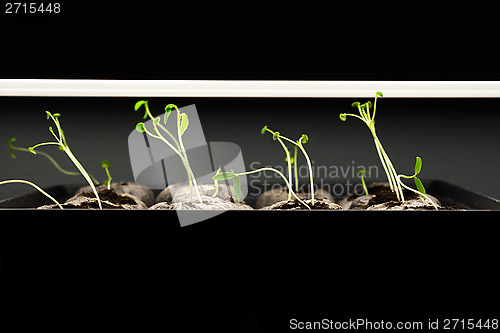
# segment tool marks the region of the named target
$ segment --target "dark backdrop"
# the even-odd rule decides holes
[[[275,2],[229,1],[126,1],[114,2],[92,1],[62,1],[61,14],[5,14],[2,9],[0,24],[3,48],[0,74],[1,78],[84,78],[189,79],[299,79],[324,80],[347,79],[376,80],[499,80],[498,62],[499,50],[495,45],[498,29],[496,14],[491,2],[474,1],[432,2],[407,1],[403,2],[321,1],[279,1]]]

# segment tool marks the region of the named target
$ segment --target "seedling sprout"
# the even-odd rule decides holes
[[[90,185],[95,195],[98,202],[99,208],[102,209],[102,205],[93,181],[90,176],[84,168],[71,151],[68,145],[60,124],[59,120],[60,114],[56,113],[52,115],[49,111],[46,111],[47,119],[52,119],[56,126],[57,136],[52,127],[49,127],[49,130],[57,141],[45,142],[40,143],[28,148],[28,151],[33,154],[37,154],[36,148],[43,146],[55,145],[65,152],[70,159],[80,172],[81,174]]]
[[[180,158],[187,172],[189,184],[191,192],[191,202],[193,199],[193,187],[194,185],[199,201],[202,202],[195,176],[190,166],[183,143],[182,138],[189,125],[188,114],[180,112],[176,105],[170,104],[165,107],[165,113],[163,119],[164,124],[166,124],[172,110],[175,108],[177,112],[177,140],[160,122],[160,117],[153,117],[149,110],[148,101],[142,100],[135,103],[135,111],[137,111],[140,107],[144,105],[146,112],[143,119],[150,117],[153,122],[153,127],[156,134],[153,133],[148,130],[143,122],[138,123],[136,126],[136,130],[146,134],[154,138],[162,141],[170,147]],[[170,142],[160,133],[159,129],[166,133],[174,142],[175,146]]]
[[[103,182],[104,185],[108,185],[107,186],[108,191],[110,188],[112,178],[109,171],[110,162],[106,160],[103,160],[101,163],[101,165],[105,170],[108,177],[108,179],[104,181]]]
[[[304,156],[306,160],[308,166],[309,172],[311,192],[311,204],[314,206],[315,201],[314,196],[314,187],[312,167],[309,157],[303,146],[303,144],[307,143],[309,140],[308,136],[304,133],[296,142],[286,137],[281,135],[280,132],[270,130],[266,124],[261,130],[261,134],[265,134],[267,131],[273,135],[273,140],[276,140],[280,143],[284,150],[286,155],[286,161],[288,165],[289,186],[291,191],[292,178],[292,164],[294,165],[295,185],[296,192],[298,189],[298,184],[297,161],[297,150],[300,149]],[[291,157],[288,149],[282,140],[284,140],[294,145],[295,150],[294,157]],[[291,200],[291,192],[289,194],[288,200]]]
[[[369,194],[364,177],[369,174],[365,169],[360,168],[355,171],[355,173],[360,175],[363,188],[366,195],[370,195]]]
[[[374,104],[369,101],[363,104],[355,102],[351,105],[359,110],[359,115],[350,113],[342,113],[338,116],[342,121],[346,121],[348,116],[357,118],[364,122],[371,131],[380,160],[388,179],[391,190],[395,193],[398,200],[404,202],[403,187],[411,191],[421,194],[426,199],[425,190],[422,192],[423,186],[420,180],[416,176],[420,171],[422,163],[420,158],[417,158],[417,163],[419,166],[418,173],[416,164],[415,174],[411,176],[398,175],[393,165],[376,134],[375,125],[375,119],[377,100],[378,96],[383,97],[382,93],[379,91],[375,93]],[[401,180],[401,178],[414,178],[417,185],[418,192],[406,186]],[[437,207],[432,200],[429,200],[436,210]],[[370,108],[373,104],[373,113],[370,115]]]

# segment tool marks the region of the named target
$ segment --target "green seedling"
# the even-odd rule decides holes
[[[226,172],[219,172],[211,178],[215,181],[233,180],[233,186],[236,198],[239,202],[241,198],[241,183],[240,176],[247,175],[267,171],[271,171],[277,173],[284,180],[286,184],[289,189],[290,194],[299,202],[307,208],[311,209],[304,201],[297,197],[296,193],[292,189],[291,185],[285,176],[279,171],[273,168],[268,168],[266,167],[247,172],[235,173],[234,171]]]
[[[414,170],[414,174],[411,176],[402,175],[398,175],[398,179],[401,183],[401,187],[402,186],[406,189],[416,193],[420,195],[423,199],[428,199],[437,211],[438,208],[433,201],[433,200],[428,198],[426,194],[426,191],[424,187],[422,181],[416,176],[420,173],[422,166],[422,160],[421,158],[417,156]],[[405,185],[401,180],[401,178],[412,179],[413,177],[417,191]]]
[[[109,190],[111,185],[111,182],[112,178],[109,171],[110,162],[106,160],[103,160],[101,163],[101,165],[105,170],[108,177],[108,179],[104,181],[103,182],[104,185],[107,185],[107,189]]]
[[[77,168],[81,174],[90,185],[95,195],[98,202],[99,208],[102,209],[102,205],[93,181],[88,173],[81,164],[76,158],[70,149],[68,145],[64,134],[61,127],[59,120],[60,114],[56,113],[52,115],[49,111],[46,111],[47,119],[51,118],[56,126],[57,134],[54,131],[52,127],[49,127],[49,130],[56,140],[57,141],[45,142],[40,143],[28,148],[29,152],[36,155],[37,153],[36,149],[42,146],[54,145],[57,146],[66,153],[66,154]]]
[[[25,180],[20,180],[16,179],[14,180],[10,180],[0,181],[0,185],[15,183],[18,183],[27,184],[33,187],[51,200],[61,209],[63,209],[62,205],[55,199],[37,185],[29,181]]]
[[[181,113],[177,106],[173,104],[170,104],[165,107],[165,113],[163,119],[163,123],[166,124],[172,110],[175,109],[177,112],[177,140],[161,123],[161,117],[153,117],[149,110],[148,101],[141,100],[135,104],[135,112],[142,106],[145,106],[146,112],[143,119],[150,117],[153,121],[153,126],[155,134],[148,130],[143,122],[138,123],[136,126],[136,130],[154,138],[162,141],[179,156],[187,172],[189,184],[191,192],[191,202],[193,199],[193,187],[195,188],[199,201],[202,202],[195,176],[189,164],[186,151],[183,144],[182,137],[186,131],[189,125],[188,115],[184,113]],[[160,131],[161,130],[166,134],[174,141],[174,145],[166,139]]]
[[[366,184],[365,179],[364,179],[366,175],[370,175],[369,174],[365,169],[360,168],[355,171],[356,174],[360,175],[362,183],[363,188],[366,195],[370,195],[369,194]]]
[[[74,176],[78,176],[82,174],[79,172],[66,170],[60,166],[52,156],[47,153],[42,151],[38,151],[36,155],[40,155],[45,157],[46,158],[55,166],[57,170],[64,174]],[[18,151],[30,153],[29,149],[15,146],[13,144],[16,140],[16,138],[11,138],[9,141],[9,154],[13,159],[17,159],[17,157],[14,153],[14,151]],[[89,175],[92,179],[94,183],[94,184],[98,185],[98,181],[89,173]]]
[[[312,167],[311,162],[308,155],[303,146],[305,144],[310,140],[306,134],[302,134],[302,135],[298,140],[294,141],[280,134],[280,132],[270,130],[266,124],[261,130],[261,134],[265,134],[267,131],[273,135],[273,140],[276,140],[280,143],[284,150],[286,155],[286,161],[288,165],[288,175],[289,177],[288,182],[291,186],[293,184],[292,179],[292,164],[294,165],[295,187],[296,191],[298,191],[298,183],[297,160],[297,152],[299,148],[304,156],[306,160],[308,167],[310,180],[311,192],[311,203],[314,207],[315,202],[314,195],[314,185]],[[283,140],[284,140],[293,145],[295,150],[294,153],[294,157],[292,158],[288,149]],[[288,200],[291,201],[291,192],[289,192]],[[290,191],[292,188],[290,185]]]
[[[409,189],[400,179],[405,176],[399,177],[392,163],[384,149],[376,133],[375,126],[375,120],[377,100],[378,97],[383,97],[382,93],[379,90],[375,95],[374,103],[372,104],[370,100],[363,104],[355,102],[351,105],[359,110],[359,114],[346,113],[342,113],[338,116],[342,121],[346,121],[348,116],[357,118],[364,122],[370,130],[373,137],[377,152],[386,175],[391,189],[395,193],[398,200],[404,202],[403,187]],[[373,112],[370,114],[370,109],[373,105]],[[437,209],[436,205],[430,200],[434,207]],[[411,191],[416,192],[412,188]],[[419,190],[418,193],[422,193]],[[413,176],[409,178],[414,178]]]

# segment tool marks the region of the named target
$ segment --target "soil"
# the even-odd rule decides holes
[[[199,201],[197,195],[193,200],[169,202],[159,202],[148,209],[155,210],[253,210],[252,207],[243,203],[236,203],[216,197],[208,196],[201,196],[202,202]]]
[[[119,194],[127,194],[131,195],[144,202],[148,207],[154,204],[154,199],[155,199],[153,191],[146,187],[146,186],[131,182],[115,182],[110,184],[110,189]],[[84,192],[93,194],[93,190],[90,186],[86,186],[77,190],[75,194],[78,194]],[[99,191],[107,189],[107,185],[102,184],[95,187],[99,193]]]
[[[105,189],[97,192],[101,201],[101,205],[103,209],[148,209],[145,203],[133,196],[128,194],[121,194],[117,193],[112,190]],[[98,201],[93,193],[82,192],[70,198],[63,204],[61,206],[66,209],[99,209]],[[59,209],[59,207],[55,204],[38,207],[38,209]]]
[[[170,202],[177,201],[182,202],[191,201],[191,189],[189,185],[185,184],[174,184],[168,186],[158,194],[155,200],[156,203],[163,202],[172,203]],[[235,202],[237,201],[233,195],[234,191],[231,185],[223,184],[219,184],[218,192],[216,197],[226,201]],[[214,184],[201,184],[197,186],[201,196],[212,197],[215,192],[215,188]],[[193,201],[197,196],[196,192],[193,187]]]
[[[360,195],[352,194],[342,200],[340,203],[344,209],[359,210],[367,209],[368,210],[435,210],[435,207],[428,201],[433,200],[439,210],[451,210],[462,209],[455,206],[444,206],[436,198],[431,195],[427,194],[428,199],[424,199],[416,193],[403,189],[403,194],[405,198],[405,202],[398,201],[395,193],[391,191],[388,183],[373,183],[368,186],[368,191],[369,195]]]
[[[261,210],[309,210],[303,204],[296,200],[286,201],[281,201],[265,207],[261,208]],[[312,210],[339,210],[343,208],[340,205],[326,199],[315,199],[315,203],[313,207],[312,203],[312,199],[308,199],[302,200],[308,205],[309,205]]]
[[[271,206],[276,203],[282,202],[288,200],[289,192],[287,187],[283,187],[275,187],[261,194],[257,199],[256,208],[259,209],[269,206]],[[317,189],[315,192],[315,199],[322,199],[327,200],[331,202],[335,202],[335,198],[326,191],[322,189]],[[306,199],[310,199],[310,193],[299,192],[295,194],[302,200]],[[292,200],[294,199],[292,195]]]

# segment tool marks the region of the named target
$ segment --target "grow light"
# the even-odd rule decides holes
[[[0,96],[54,96],[89,97],[93,96],[112,97],[212,97],[308,97],[315,98],[342,97],[351,98],[372,97],[374,91],[383,91],[385,97],[402,97],[406,98],[425,97],[448,97],[455,98],[464,97],[479,98],[492,97],[496,98],[500,97],[500,81],[288,81],[236,80],[232,81],[216,80],[93,80],[39,79],[0,79]]]

